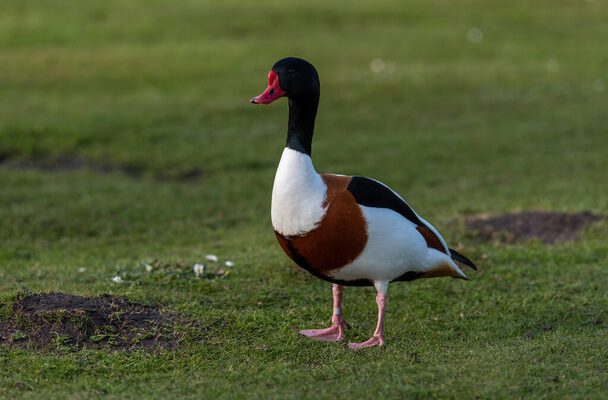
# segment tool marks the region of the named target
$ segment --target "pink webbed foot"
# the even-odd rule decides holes
[[[354,343],[349,343],[349,349],[356,350],[363,348],[374,347],[381,347],[385,345],[383,336],[384,332],[384,318],[386,302],[386,287],[387,283],[380,282],[375,284],[378,291],[376,298],[378,309],[378,320],[375,332],[371,338],[364,342]]]
[[[299,333],[311,339],[330,342],[335,342],[344,340],[345,336],[345,330],[348,325],[344,320],[341,315],[334,315],[332,318],[332,326],[328,328],[322,329],[301,330]]]
[[[353,342],[349,343],[349,348],[352,350],[356,350],[364,348],[372,347],[376,347],[376,346],[380,347],[384,346],[384,340],[382,336],[372,336],[371,338],[366,341],[362,342],[354,343]]]

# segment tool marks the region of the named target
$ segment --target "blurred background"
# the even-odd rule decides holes
[[[318,68],[321,81],[321,99],[312,154],[318,171],[375,176],[403,194],[410,204],[472,258],[485,259],[486,278],[477,290],[488,298],[509,278],[509,290],[528,300],[503,312],[509,322],[536,305],[541,312],[556,316],[575,304],[588,311],[589,299],[567,299],[543,310],[544,298],[590,277],[602,283],[601,264],[606,261],[605,223],[577,243],[553,249],[536,244],[508,247],[476,242],[461,225],[465,216],[525,210],[608,212],[608,135],[605,116],[608,109],[608,7],[601,0],[535,1],[297,1],[2,0],[0,9],[0,291],[57,290],[89,294],[112,292],[167,303],[198,316],[231,313],[245,334],[258,324],[289,326],[296,317],[285,309],[301,310],[307,295],[316,299],[297,323],[309,323],[327,311],[327,286],[292,269],[273,239],[269,215],[272,180],[285,140],[288,104],[280,100],[268,107],[252,106],[247,101],[265,88],[267,73],[275,61],[288,55],[306,58]],[[109,280],[115,273],[146,259],[196,261],[209,251],[232,258],[238,263],[228,286],[222,289],[207,282],[196,286],[166,284],[160,291],[151,283],[118,286]],[[372,313],[371,296],[352,296],[353,304]],[[530,291],[529,280],[538,279],[546,290],[536,298]],[[601,287],[585,288],[596,306],[602,296]],[[486,320],[478,326],[504,332],[505,326]],[[528,388],[543,387],[512,371]],[[406,289],[395,289],[395,299],[410,299]],[[450,285],[424,282],[418,291]],[[474,386],[480,374],[462,379]],[[487,364],[471,366],[486,374]],[[487,360],[502,357],[488,352]]]

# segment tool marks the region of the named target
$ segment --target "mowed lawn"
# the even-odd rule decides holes
[[[579,240],[562,245],[485,243],[475,238],[462,223],[467,216],[522,210],[583,211],[608,214],[608,6],[602,1],[377,1],[373,2],[283,1],[39,1],[3,0],[0,6],[0,301],[6,305],[18,293],[58,291],[88,296],[109,293],[172,310],[201,323],[205,332],[174,351],[146,352],[58,349],[49,352],[0,347],[0,399],[178,398],[605,398],[608,388],[608,223],[602,222],[585,231]],[[299,336],[296,329],[328,325],[331,311],[331,286],[294,267],[276,243],[270,222],[270,197],[274,172],[285,141],[287,106],[283,99],[268,107],[249,105],[248,99],[264,90],[268,70],[277,59],[290,55],[305,57],[320,70],[322,96],[312,153],[318,170],[376,177],[401,192],[414,208],[441,231],[449,243],[478,262],[480,272],[467,272],[472,280],[432,279],[392,285],[389,290],[385,348],[351,352],[345,344],[314,343]],[[169,280],[143,271],[142,261],[190,264],[203,261],[207,253],[236,264],[223,279],[197,279],[187,272]],[[346,288],[344,310],[351,340],[366,340],[375,326],[374,291],[369,288]],[[47,168],[58,159],[80,160],[64,168]],[[202,174],[190,180],[180,179],[194,170]],[[111,281],[116,274],[126,277],[122,284]],[[206,262],[211,271],[224,266]]]

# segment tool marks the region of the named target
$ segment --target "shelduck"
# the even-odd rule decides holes
[[[402,197],[383,183],[367,177],[316,173],[311,157],[311,146],[320,93],[320,83],[316,69],[304,59],[289,57],[277,61],[268,74],[268,85],[264,92],[249,101],[254,104],[268,104],[282,97],[288,97],[289,117],[286,145],[277,169],[272,192],[271,219],[278,242],[286,254],[297,264],[315,276],[333,284],[333,306],[332,325],[328,328],[299,331],[305,337],[327,341],[342,341],[345,337],[346,322],[342,314],[342,295],[344,286],[375,286],[378,315],[377,325],[372,337],[368,341],[348,344],[351,349],[384,345],[384,317],[389,283],[424,278],[448,276],[456,278],[468,279],[455,261],[477,270],[475,264],[465,256],[450,248],[437,230],[413,210]]]

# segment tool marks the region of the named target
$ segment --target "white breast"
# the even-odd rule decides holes
[[[314,168],[310,156],[286,147],[282,155],[275,177],[272,195],[271,218],[274,229],[285,236],[298,235],[305,233],[315,228],[326,213],[323,203],[326,197],[327,188],[323,180]]]

